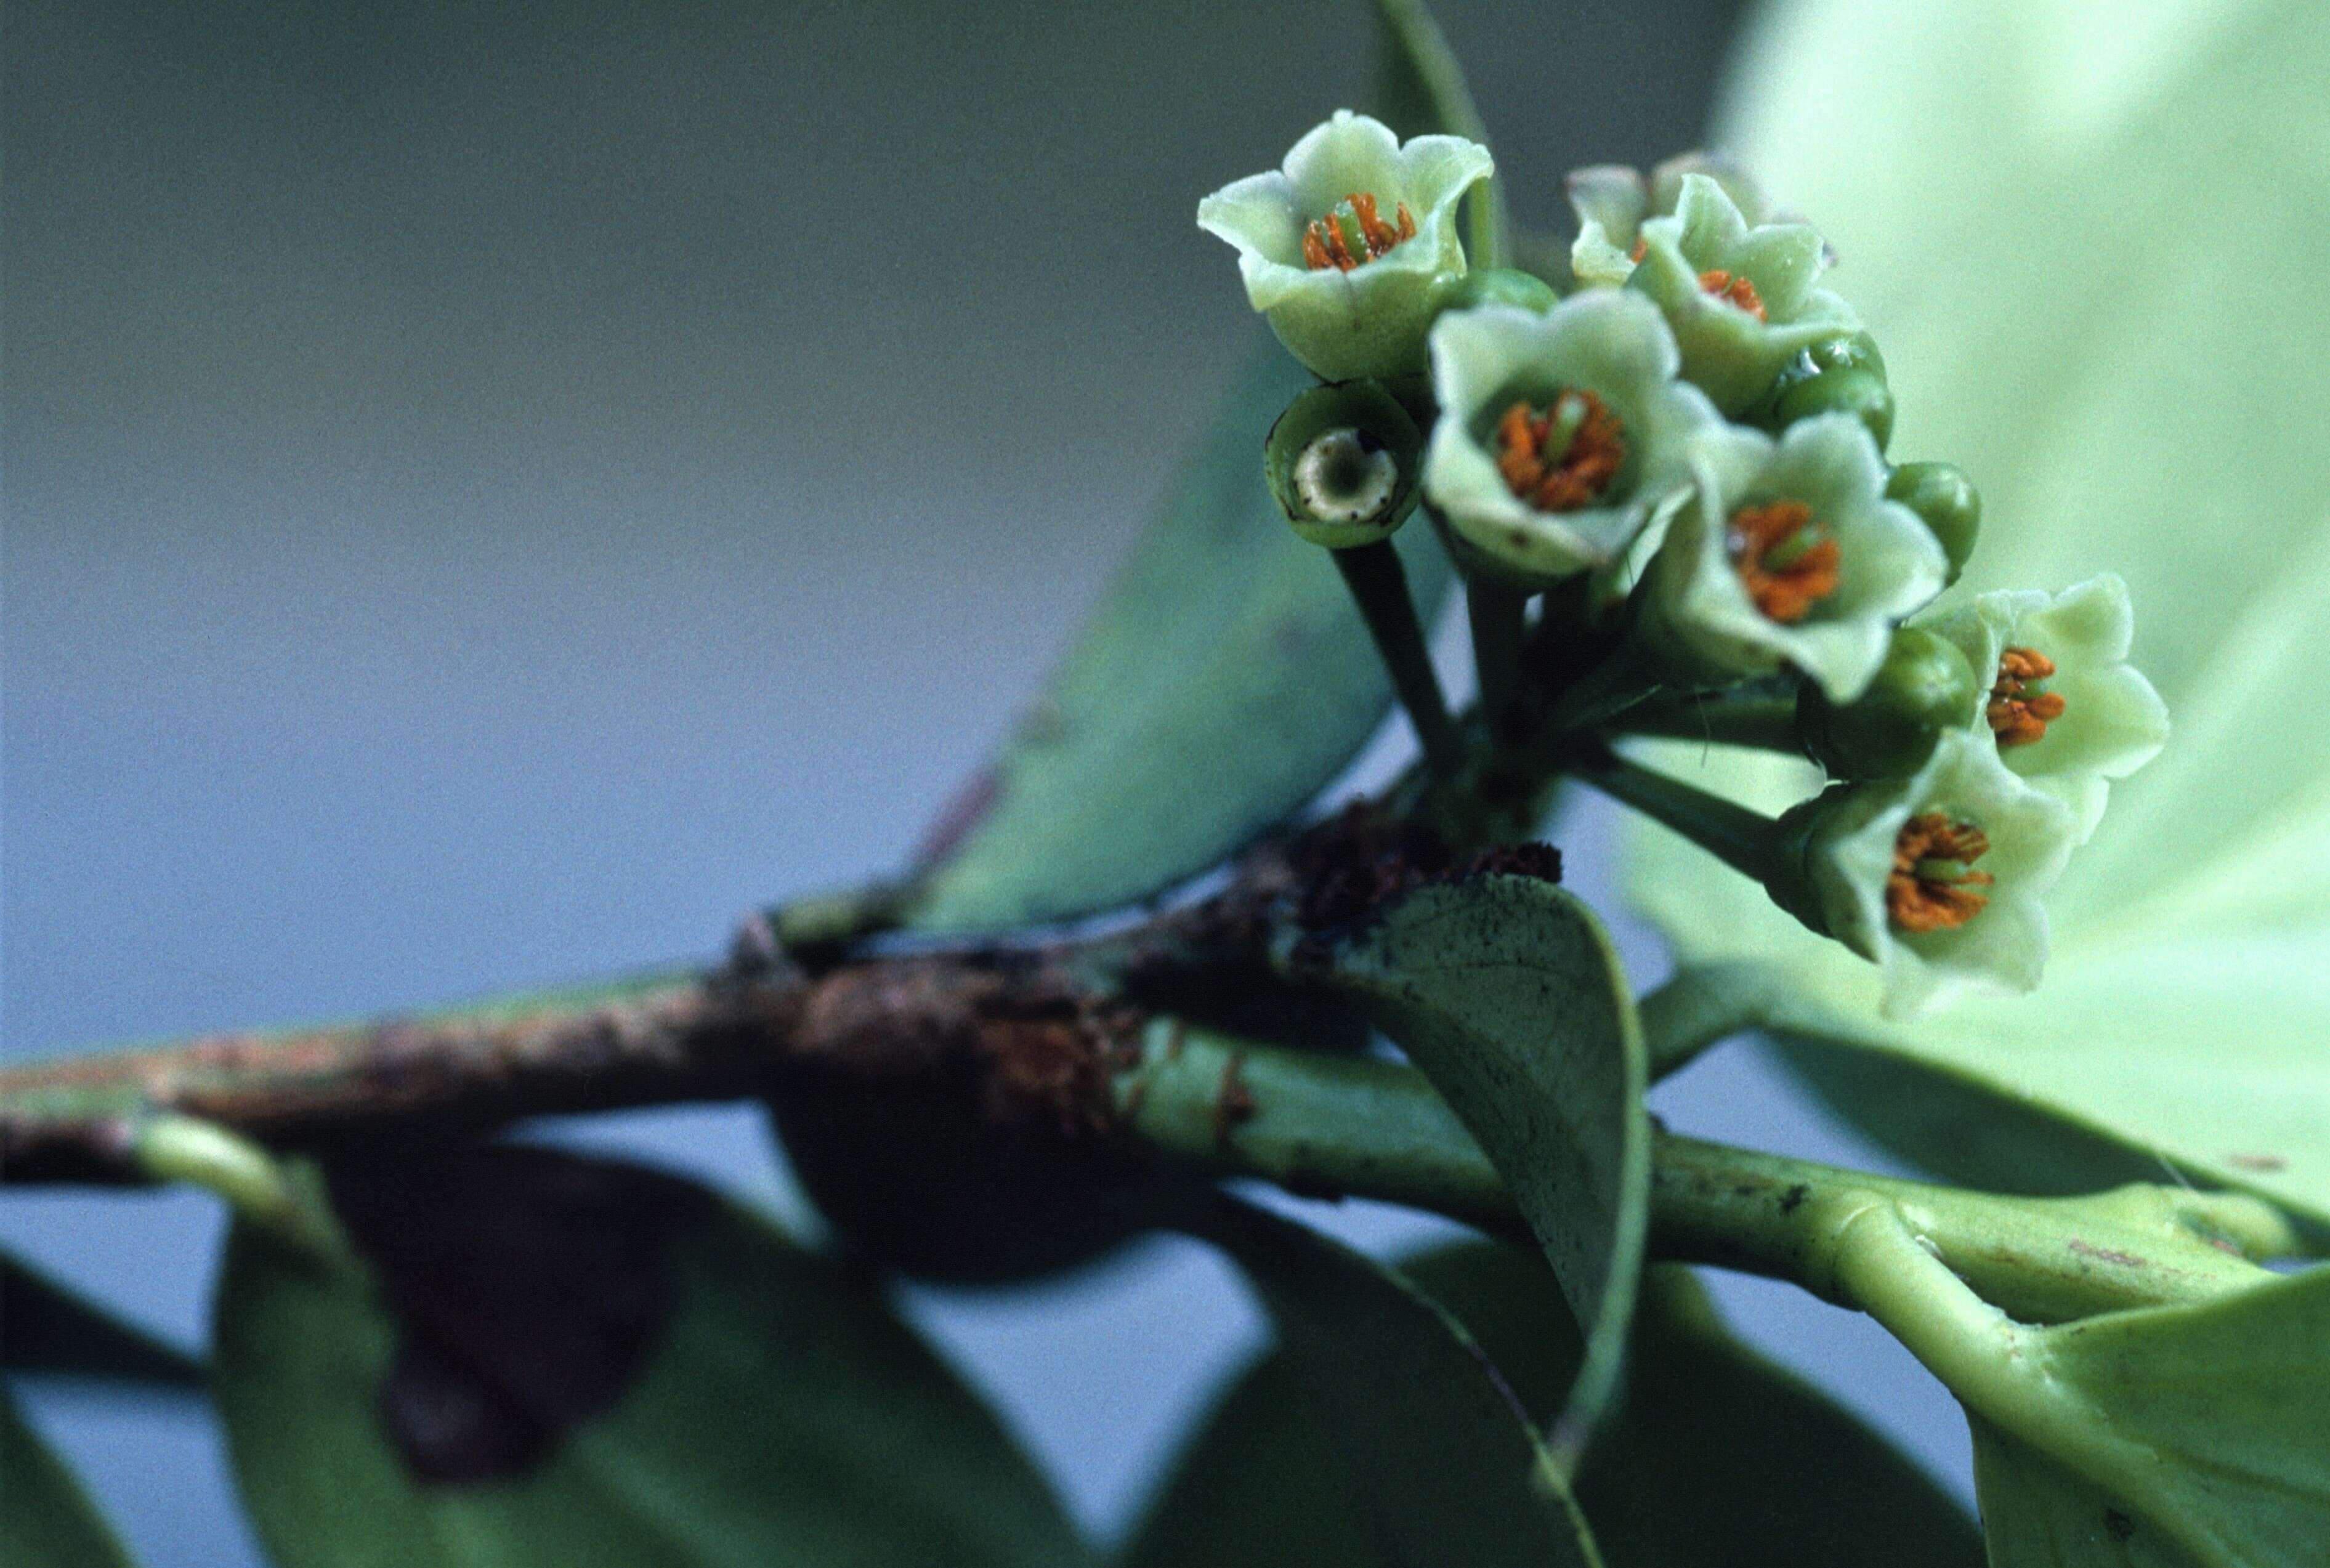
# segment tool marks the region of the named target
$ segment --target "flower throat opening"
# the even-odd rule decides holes
[[[1914,935],[1961,927],[1987,905],[1987,896],[1972,889],[1993,885],[1994,877],[1972,867],[1990,848],[1985,834],[1971,822],[1953,819],[1942,811],[1929,811],[1911,817],[1898,835],[1884,896],[1889,918],[1899,928]]]
[[[1806,503],[1787,500],[1741,507],[1731,515],[1725,535],[1726,553],[1757,609],[1772,621],[1785,625],[1797,624],[1838,587],[1841,575],[1841,547],[1826,527],[1815,519]]]
[[[2057,673],[2055,662],[2032,648],[2008,646],[2002,653],[1998,675],[1986,705],[1985,717],[2001,748],[2025,745],[2044,739],[2051,723],[2061,717],[2067,709],[2066,700],[2059,694],[2043,691],[2039,684]]]
[[[1535,407],[1524,400],[1511,403],[1496,427],[1494,441],[1498,470],[1512,494],[1542,512],[1575,511],[1598,502],[1615,481],[1628,455],[1621,423],[1595,392],[1580,390],[1563,391],[1545,408]]]
[[[1369,193],[1353,194],[1306,227],[1302,242],[1305,263],[1312,271],[1331,267],[1346,272],[1379,258],[1416,233],[1416,222],[1405,203],[1397,203],[1394,222],[1388,222],[1380,216],[1376,197]]]

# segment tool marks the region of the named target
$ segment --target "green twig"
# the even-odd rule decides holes
[[[1778,864],[1776,827],[1770,817],[1638,765],[1600,745],[1578,747],[1565,759],[1568,770],[1584,781],[1658,821],[1756,881],[1766,882],[1785,869]]]
[[[1395,690],[1412,720],[1429,768],[1440,778],[1454,777],[1462,763],[1462,748],[1439,685],[1396,547],[1388,540],[1330,553],[1342,573],[1389,673]]]
[[[1861,1306],[1837,1275],[1835,1243],[1840,1214],[1874,1204],[1893,1212],[1978,1297],[2022,1321],[2046,1324],[2124,1308],[2209,1299],[2273,1277],[2249,1259],[2297,1252],[2299,1239],[2276,1210],[2245,1195],[2139,1186],[2070,1199],[2033,1199],[1953,1189],[1663,1135],[1655,1143],[1651,1243],[1654,1257],[1734,1268],[1788,1280],[1829,1299]],[[1488,1158],[1419,1072],[1395,1063],[1253,1044],[1160,1020],[1111,1084],[1123,1129],[1153,1147],[1227,1172],[1265,1177],[1301,1193],[1357,1195],[1433,1210],[1504,1234],[1518,1232],[1518,1214]]]
[[[1712,694],[1667,694],[1636,704],[1619,714],[1617,727],[1628,734],[1662,737],[1764,750],[1801,756],[1804,752],[1795,730],[1796,698],[1793,691],[1776,691],[1760,685]]]
[[[1521,707],[1521,665],[1525,638],[1527,594],[1475,576],[1465,582],[1466,601],[1482,708],[1493,737],[1509,741],[1520,732],[1527,718]]]

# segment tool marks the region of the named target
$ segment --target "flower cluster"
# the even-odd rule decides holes
[[[1568,183],[1579,225],[1566,277],[1540,278],[1467,255],[1458,212],[1495,170],[1487,148],[1454,136],[1399,139],[1379,122],[1342,110],[1298,142],[1281,170],[1233,184],[1200,204],[1198,222],[1236,247],[1250,301],[1325,388],[1297,401],[1271,444],[1271,488],[1298,532],[1340,552],[1378,551],[1418,501],[1469,582],[1484,710],[1481,744],[1536,747],[1759,877],[1783,909],[1883,968],[1888,1010],[1910,1013],[1971,988],[2027,989],[2037,982],[2048,943],[2042,898],[2106,808],[2109,783],[2144,764],[2165,742],[2165,711],[2128,659],[2132,625],[2125,585],[2106,576],[2061,592],[1991,591],[1933,609],[1966,564],[1979,529],[1980,500],[1964,473],[1946,463],[1888,463],[1894,408],[1882,356],[1849,303],[1822,283],[1833,255],[1813,227],[1782,215],[1737,167],[1695,154],[1652,171],[1588,168]],[[1618,759],[1606,741],[1672,732],[1800,751],[1823,765],[1828,788],[1775,819],[1757,817]],[[1374,628],[1413,608],[1363,602]]]

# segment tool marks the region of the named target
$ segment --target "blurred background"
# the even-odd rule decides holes
[[[1259,167],[1367,82],[1373,43],[1368,5],[1206,2],[1169,7],[905,4],[479,6],[18,1],[6,19],[0,270],[5,281],[5,1046],[11,1060],[198,1029],[370,1013],[717,951],[737,914],[777,897],[893,868],[1060,653],[1255,331],[1228,252],[1190,222],[1199,194]],[[908,1310],[1005,1412],[1089,1529],[1113,1538],[1138,1510],[1155,1464],[1262,1332],[1239,1285],[1194,1244],[1155,1242],[1028,1293],[910,1290]],[[1623,7],[1441,0],[1527,223],[1566,228],[1558,176],[1575,164],[1652,161],[1700,140],[1741,6],[1730,0],[1638,0]],[[149,1564],[256,1563],[207,1414],[33,1384],[27,1404]],[[204,1198],[12,1193],[0,1201],[0,1240],[179,1343],[199,1344],[220,1218]],[[1782,1288],[1726,1278],[1719,1295],[1752,1339],[1822,1378],[1965,1494],[1965,1437],[1952,1403],[1875,1327]],[[1822,1157],[1880,1166],[1741,1045],[1662,1088],[1657,1109],[1678,1127]],[[557,1133],[698,1172],[801,1218],[755,1111],[718,1107],[598,1119]],[[1422,1220],[1355,1204],[1305,1212],[1381,1251],[1435,1233]],[[1592,813],[1560,829],[1589,893],[1608,888]],[[1645,984],[1664,961],[1645,931],[1622,932]]]

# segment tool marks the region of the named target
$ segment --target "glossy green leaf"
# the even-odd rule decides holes
[[[0,1561],[14,1568],[128,1568],[129,1559],[74,1478],[24,1421],[9,1389],[0,1384]]]
[[[1965,1513],[1884,1440],[1822,1394],[1730,1338],[1687,1270],[1659,1268],[1648,1275],[1624,1389],[1612,1416],[1589,1449],[1575,1489],[1609,1568],[1968,1568],[1981,1561],[1981,1541]],[[1383,1568],[1350,1520],[1342,1470],[1329,1435],[1305,1406],[1285,1359],[1271,1355],[1234,1384],[1187,1450],[1129,1568],[1302,1562],[1323,1568]],[[1461,1320],[1533,1420],[1549,1421],[1563,1408],[1582,1346],[1543,1261],[1508,1246],[1462,1242],[1402,1262],[1407,1280]],[[1158,1554],[1160,1540],[1183,1549]]]
[[[1621,1398],[1589,1449],[1575,1488],[1610,1568],[1974,1568],[1983,1553],[1972,1519],[1927,1477],[1853,1415],[1731,1337],[1695,1278],[1681,1267],[1662,1267],[1646,1275]],[[1405,1266],[1411,1278],[1464,1322],[1535,1415],[1557,1412],[1576,1355],[1574,1339],[1565,1355],[1549,1280],[1509,1248],[1473,1245],[1444,1250]]]
[[[2124,1563],[2228,1568],[2310,1568],[2330,1558],[2330,1270],[2318,1270],[2202,1305],[2114,1313],[2052,1328],[2021,1330],[2002,1375],[1965,1380],[1958,1391],[1974,1412],[1979,1488],[1996,1568],[2086,1568]]]
[[[127,1323],[8,1253],[0,1251],[0,1367],[13,1373],[30,1373],[102,1380],[196,1393],[204,1387],[204,1370],[193,1357]]]
[[[757,1219],[677,1179],[601,1161],[524,1150],[454,1185],[430,1185],[431,1173],[395,1173],[354,1209],[345,1188],[337,1205],[368,1242],[304,1252],[242,1225],[231,1235],[216,1308],[216,1394],[244,1496],[262,1537],[284,1568],[583,1568],[592,1564],[1079,1564],[1087,1555],[1039,1479],[994,1419],[886,1309],[878,1281],[798,1250]]]
[[[980,786],[987,797],[965,837],[934,866],[909,920],[924,930],[996,927],[1085,914],[1140,899],[1208,866],[1316,795],[1366,742],[1391,704],[1389,682],[1328,553],[1294,536],[1266,491],[1261,459],[1265,435],[1283,408],[1311,379],[1275,345],[1244,374],[1226,408],[1047,690]],[[1398,539],[1412,592],[1428,622],[1444,595],[1451,573],[1428,529],[1406,528]]]
[[[1635,889],[1688,959],[1759,958],[1853,1021],[1798,1054],[1840,1100],[1929,1167],[1975,1178],[2050,1186],[2069,1174],[2063,1157],[2035,1151],[2026,1167],[1961,1163],[1970,1118],[1921,1114],[1937,1084],[2068,1127],[2087,1153],[2101,1143],[2330,1218],[2330,668],[2319,630],[2330,615],[2330,447],[2308,434],[2330,421],[2330,312],[2261,258],[2313,254],[2330,215],[2328,29],[2306,0],[2202,0],[2129,8],[2087,0],[1995,0],[1939,7],[1905,0],[1823,0],[1775,10],[1739,66],[1729,144],[1833,239],[1843,261],[1834,276],[1882,345],[1900,408],[1897,453],[1962,464],[1985,494],[1984,537],[1958,593],[2004,586],[2060,588],[2106,570],[2126,578],[2137,606],[2135,658],[2164,695],[2176,728],[2162,758],[2114,789],[2109,813],[2058,890],[2053,959],[2035,997],[1968,1005],[1911,1028],[1876,1022],[1868,968],[1795,928],[1760,893],[1656,830],[1643,830],[1634,863]],[[1808,780],[1784,762],[1677,745],[1662,763],[1694,780],[1766,806],[1796,798]],[[1828,1072],[1837,1052],[1878,1053],[1911,1069],[1896,1074]]]
[[[1485,1568],[1599,1563],[1575,1507],[1532,1424],[1463,1327],[1395,1272],[1296,1223],[1227,1197],[1191,1219],[1191,1230],[1227,1251],[1254,1283],[1276,1327],[1279,1346],[1233,1393],[1156,1504],[1126,1560],[1138,1568],[1238,1568],[1300,1563],[1323,1568],[1417,1568],[1443,1563]]]
[[[1650,1166],[1643,1044],[1625,980],[1606,935],[1589,909],[1563,890],[1536,878],[1497,874],[1427,886],[1391,904],[1331,949],[1328,976],[1364,997],[1387,1032],[1441,1091],[1490,1157],[1544,1250],[1588,1346],[1567,1411],[1553,1433],[1557,1455],[1568,1466],[1616,1381],[1644,1246]]]

